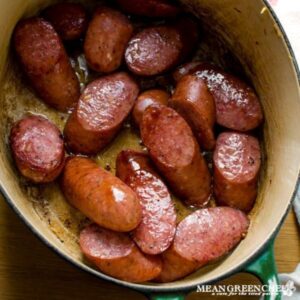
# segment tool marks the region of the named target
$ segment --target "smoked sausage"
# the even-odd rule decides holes
[[[172,74],[173,80],[174,78],[175,83],[179,82],[183,77],[189,74],[193,74],[198,66],[200,65],[200,62],[196,61],[191,61],[193,62],[186,63],[182,65],[177,68],[176,69]]]
[[[130,187],[135,191],[142,207],[142,221],[136,229],[132,233],[133,238],[136,243],[143,252],[149,254],[153,255],[162,253],[169,247],[173,240],[176,226],[176,213],[168,189],[150,165],[150,160],[147,154],[131,150],[124,150],[118,155],[117,159],[116,168],[117,176]]]
[[[157,89],[151,89],[153,90],[148,90],[139,95],[139,96],[135,104],[133,111],[133,119],[138,127],[141,122],[143,114],[147,107],[154,105],[166,105],[168,104],[168,100],[170,96],[166,91]]]
[[[92,224],[81,231],[79,241],[81,249],[86,258],[100,269],[104,273],[119,279],[131,282],[143,282],[148,281],[158,276],[161,271],[161,262],[160,257],[143,254],[129,237],[128,235],[124,233],[114,232],[110,230],[102,228],[95,224]]]
[[[61,38],[63,40],[69,41],[79,39],[85,32],[88,24],[87,19],[87,15],[85,10],[82,4],[76,3],[57,3],[50,6],[44,10],[42,14],[45,19],[50,22]]]
[[[249,212],[253,206],[257,195],[257,184],[261,161],[260,145],[256,138],[247,134],[234,132],[224,132],[218,137],[215,151],[213,156],[214,182],[214,194],[218,203],[221,205],[226,205],[240,209],[246,212]]]
[[[185,65],[179,68],[173,75],[174,78],[179,79],[184,75],[194,73],[206,82],[214,98],[216,106],[216,120],[218,124],[227,128],[243,132],[253,130],[261,124],[263,120],[263,112],[258,98],[253,89],[239,78],[225,72],[219,68],[207,63],[199,63],[197,64],[193,63]]]
[[[16,164],[20,172],[23,176],[36,183],[47,183],[55,180],[59,175],[64,167],[65,157],[64,143],[60,132],[58,128],[44,117],[32,115],[33,116],[26,116],[13,125],[10,135],[10,144]]]
[[[117,3],[124,12],[131,14],[149,17],[172,17],[176,16],[179,12],[179,9],[175,5],[170,2],[172,1],[164,0],[129,0],[131,1],[125,0],[117,0]]]
[[[170,100],[170,104],[190,125],[201,147],[206,150],[212,150],[215,146],[215,139],[213,130],[214,128],[216,113],[214,100],[205,82],[200,78],[195,75],[186,75],[178,82],[175,90]]]
[[[50,23],[41,18],[34,17],[19,22],[14,31],[14,46],[21,65],[27,76],[32,86],[38,95],[42,99],[49,105],[61,111],[66,112],[75,105],[79,98],[80,94],[79,82],[74,71],[71,66],[69,59],[58,35]]]
[[[243,212],[229,207],[213,207],[215,208],[200,209],[188,216],[178,225],[173,244],[167,251],[162,254],[163,265],[161,274],[156,280],[162,282],[169,282],[186,276],[201,267],[220,258],[226,254],[236,246],[246,234],[249,226],[249,220]]]
[[[149,106],[146,110],[143,116],[141,127],[141,136],[144,144],[148,149],[151,157],[156,166],[164,176],[173,191],[188,204],[200,207],[204,205],[208,202],[211,191],[211,177],[206,163],[200,152],[199,147],[190,128],[186,122],[176,111],[171,108],[163,106]]]
[[[94,70],[98,72],[109,73],[118,69],[121,64],[127,44],[133,32],[133,27],[127,17],[121,13],[108,7],[99,7],[96,11],[89,25],[84,43],[84,52],[88,65]]]
[[[121,72],[99,78],[88,85],[80,97],[77,107],[67,121],[64,131],[65,140],[69,150],[74,153],[91,154],[96,154],[112,140],[121,127],[122,123],[129,114],[132,109],[139,92],[138,86],[126,73]]]
[[[187,59],[196,51],[199,38],[199,27],[197,22],[195,18],[190,15],[184,15],[179,18],[178,17],[174,23],[174,26],[178,31],[180,34],[183,47],[181,53],[180,58],[180,62],[184,62]]]
[[[183,43],[181,35],[177,28],[170,26],[156,26],[147,28],[134,35],[131,40],[130,40],[125,52],[125,59],[129,70],[137,75],[144,76],[151,76],[160,74],[166,72],[176,64],[180,60],[183,48]]]
[[[92,220],[99,225],[112,230],[123,232],[131,231],[139,225],[142,217],[141,207],[136,195],[133,191],[118,178],[103,169],[90,159],[82,157],[72,157],[67,160],[61,182],[62,191],[69,202],[71,204]]]

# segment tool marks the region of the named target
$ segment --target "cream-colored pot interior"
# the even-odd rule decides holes
[[[290,54],[280,30],[262,0],[190,0],[185,2],[195,14],[222,36],[228,46],[236,55],[243,65],[246,73],[251,80],[262,102],[266,119],[263,131],[265,154],[264,169],[262,174],[259,197],[255,208],[251,216],[252,223],[248,236],[228,257],[218,264],[200,271],[183,280],[163,285],[147,284],[148,287],[164,289],[185,287],[214,280],[227,274],[251,258],[256,251],[261,248],[274,232],[288,209],[297,181],[300,163],[300,133],[299,129],[300,101],[298,82]],[[22,180],[16,171],[8,150],[7,141],[7,134],[13,121],[17,119],[27,110],[44,114],[62,127],[64,117],[47,108],[36,100],[31,92],[24,87],[24,81],[17,72],[11,70],[10,39],[14,26],[20,18],[33,14],[51,1],[33,0],[18,0],[10,1],[0,0],[0,76],[1,80],[0,111],[0,134],[1,138],[0,149],[1,170],[0,180],[3,191],[16,210],[26,221],[50,246],[81,267],[96,274],[100,274],[83,261],[76,242],[77,229],[72,222],[77,220],[84,222],[81,215],[67,205],[56,188],[50,192],[48,187],[44,188],[42,195],[38,197],[34,188],[21,184]],[[130,139],[130,132],[128,137],[119,137],[118,143],[111,151],[118,152],[123,145],[138,147],[134,138]],[[132,287],[145,287],[145,285],[127,284]],[[100,159],[110,159],[105,152]],[[57,212],[56,216],[51,215],[51,209]]]

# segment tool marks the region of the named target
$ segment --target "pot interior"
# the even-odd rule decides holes
[[[251,214],[251,225],[248,235],[233,252],[217,264],[204,268],[184,279],[171,283],[158,285],[153,283],[144,285],[126,284],[134,288],[141,289],[145,288],[166,290],[172,288],[180,288],[208,282],[227,275],[250,258],[270,237],[279,225],[289,206],[297,181],[300,163],[300,135],[297,126],[300,110],[300,100],[297,76],[290,54],[280,30],[269,11],[261,0],[230,0],[225,3],[221,0],[184,0],[183,3],[196,15],[200,18],[204,31],[200,45],[199,58],[213,60],[228,70],[244,77],[254,86],[261,100],[265,115],[265,122],[261,130],[262,144],[264,149],[264,161],[257,202]],[[66,203],[56,183],[39,187],[30,184],[20,177],[15,167],[10,154],[7,137],[13,122],[19,119],[24,113],[28,112],[45,115],[62,129],[68,115],[55,112],[40,102],[27,85],[26,80],[15,63],[15,59],[10,46],[10,38],[15,25],[19,19],[32,15],[53,1],[31,0],[24,1],[18,0],[8,2],[0,0],[0,31],[1,35],[0,60],[0,77],[1,81],[0,100],[0,137],[0,160],[2,168],[0,175],[0,182],[4,193],[18,213],[22,215],[28,225],[54,249],[84,269],[97,275],[101,274],[84,261],[77,243],[78,232],[88,221],[84,216]],[[130,148],[141,149],[136,132],[127,124],[112,145],[99,154],[96,159],[104,167],[110,167],[113,171],[115,157],[121,149]],[[176,200],[176,205],[180,212],[179,219],[190,212]],[[84,82],[86,75],[79,67],[78,72]],[[90,7],[94,6],[94,1],[82,1]],[[102,274],[101,276],[119,283],[121,282]],[[75,61],[83,57],[77,55]]]

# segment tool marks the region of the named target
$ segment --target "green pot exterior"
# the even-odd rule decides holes
[[[270,295],[267,295],[263,298],[266,300],[281,300],[281,292],[276,290],[279,284],[277,273],[277,269],[274,257],[274,242],[272,239],[269,243],[266,249],[256,260],[251,263],[245,268],[245,272],[250,273],[258,277],[263,285],[268,285],[269,289]]]
[[[269,295],[265,295],[264,300],[281,300],[281,293],[276,288],[279,284],[277,273],[277,269],[274,257],[274,240],[271,240],[261,255],[247,266],[245,268],[243,271],[254,275],[259,278],[262,284],[268,286],[266,292]],[[149,300],[184,300],[186,295],[187,294],[154,294],[149,296]]]

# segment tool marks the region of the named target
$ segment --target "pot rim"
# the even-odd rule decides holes
[[[0,183],[0,191],[8,204],[29,229],[49,248],[53,250],[55,254],[67,261],[77,268],[86,272],[89,274],[101,279],[147,294],[156,293],[165,293],[188,292],[196,289],[198,284],[196,283],[189,284],[184,282],[181,287],[170,287],[166,284],[162,285],[152,286],[144,284],[140,284],[132,283],[116,279],[79,262],[63,252],[58,248],[51,244],[45,236],[41,233],[32,225],[30,223],[8,195],[7,191],[2,183]],[[269,242],[276,236],[287,216],[294,198],[295,198],[297,192],[300,187],[300,169],[299,171],[298,178],[294,190],[288,205],[281,219],[275,229],[265,239],[264,243],[239,264],[235,266],[223,274],[207,281],[201,282],[201,285],[209,284],[213,284],[241,271],[264,251]],[[278,26],[289,52],[299,83],[300,83],[300,74],[299,67],[297,63],[295,55],[286,33],[277,16],[267,0],[262,0],[262,1],[269,11],[273,19]]]

